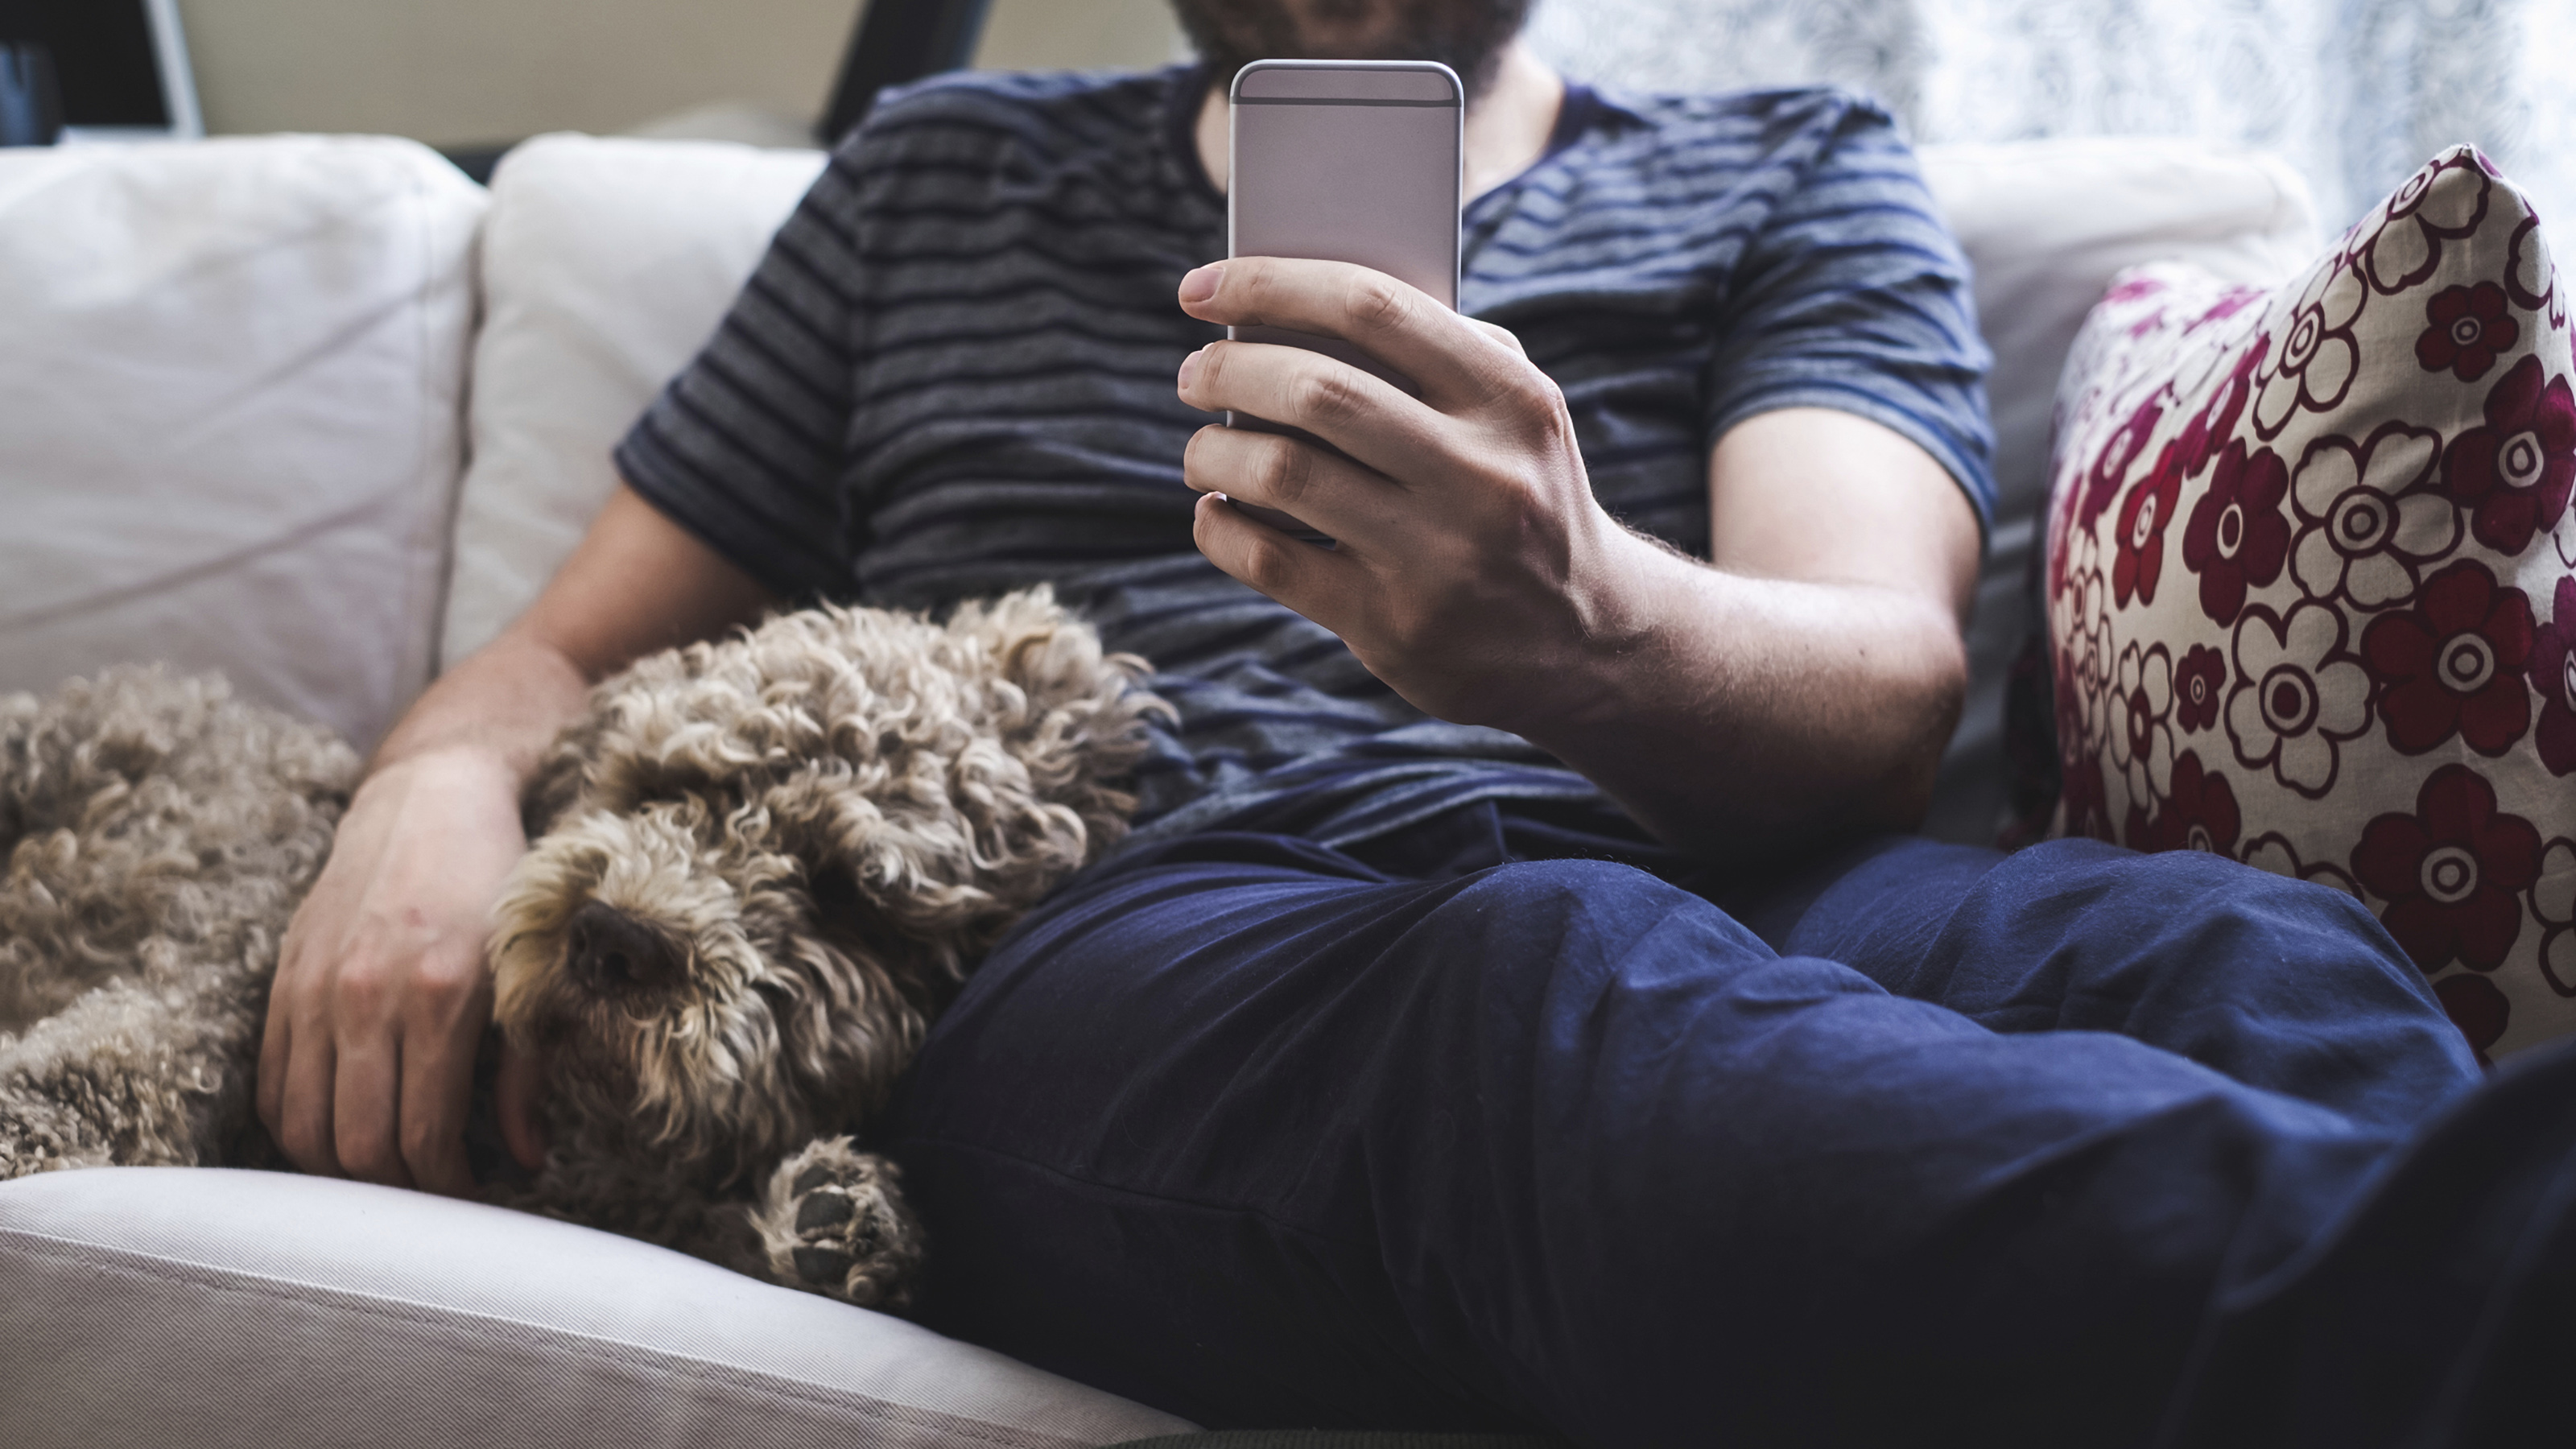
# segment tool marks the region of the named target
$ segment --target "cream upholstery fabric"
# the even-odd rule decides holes
[[[661,386],[703,343],[823,163],[817,152],[765,150],[730,143],[658,141],[554,135],[515,148],[495,171],[481,258],[487,314],[476,346],[471,465],[461,489],[455,570],[442,652],[449,665],[490,640],[536,596],[616,484],[610,450]]]
[[[0,1187],[0,1438],[18,1449],[150,1444],[249,1449],[325,1443],[440,1449],[474,1446],[778,1445],[1067,1449],[1187,1430],[1183,1422],[888,1317],[758,1282],[642,1243],[535,1217],[400,1190],[282,1174],[190,1169],[108,1169],[49,1174]]]
[[[485,194],[424,146],[386,138],[284,138],[0,152],[0,519],[0,690],[40,690],[108,662],[155,659],[225,671],[246,697],[328,723],[366,749],[428,678],[434,657],[473,311],[470,259]]]

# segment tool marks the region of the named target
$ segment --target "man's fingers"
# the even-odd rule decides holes
[[[1471,317],[1464,319],[1470,327],[1489,339],[1498,343],[1515,357],[1526,360],[1527,354],[1525,346],[1514,332],[1495,323]]]
[[[359,1048],[345,1048],[339,1053],[333,1091],[333,1144],[340,1168],[347,1176],[391,1186],[410,1187],[414,1182],[399,1150],[398,1135],[400,1050],[398,1043],[389,1040]]]
[[[426,1190],[456,1197],[474,1197],[476,1186],[463,1139],[470,1112],[478,1031],[460,1043],[453,1037],[425,1044],[423,1049],[404,1052],[398,1103],[402,1113],[398,1131],[401,1161],[413,1181]]]
[[[1477,325],[1411,286],[1371,269],[1339,262],[1255,257],[1233,259],[1196,270],[1183,279],[1180,290],[1183,309],[1194,317],[1231,326],[1273,326],[1344,339],[1413,381],[1437,406],[1482,401],[1498,389],[1503,359],[1484,346],[1461,346],[1470,338],[1481,338]]]
[[[1213,493],[1198,498],[1193,535],[1203,554],[1224,572],[1338,634],[1346,626],[1349,612],[1360,605],[1358,594],[1364,581],[1357,562],[1335,551],[1308,544],[1243,515]]]
[[[1300,428],[1332,443],[1354,460],[1391,478],[1437,479],[1449,472],[1443,461],[1452,455],[1442,436],[1448,424],[1438,413],[1385,381],[1355,367],[1304,348],[1220,340],[1186,358],[1177,383],[1180,400],[1205,411],[1233,410],[1270,422]]]
[[[278,1123],[271,1129],[278,1146],[299,1169],[312,1174],[343,1176],[336,1150],[333,1122],[333,1088],[336,1076],[336,1051],[327,1023],[307,1018],[302,1029],[293,1032],[289,1041],[293,1048],[282,1076],[282,1097]]]
[[[286,1002],[287,978],[282,970],[273,982],[255,1078],[255,1108],[272,1141],[284,1146],[282,1112],[285,1100],[292,1039],[289,1025],[291,1010]]]
[[[1209,426],[1194,435],[1184,454],[1184,482],[1197,491],[1220,493],[1237,502],[1284,512],[1331,538],[1367,540],[1370,547],[1385,547],[1401,529],[1394,515],[1397,487],[1386,478],[1312,443],[1252,429]]]

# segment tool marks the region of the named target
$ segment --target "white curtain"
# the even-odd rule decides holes
[[[2344,227],[2436,152],[2461,140],[2477,144],[2529,193],[2548,222],[2576,228],[2576,0],[1542,0],[1530,34],[1540,51],[1572,76],[1628,90],[1708,90],[1829,81],[1878,95],[1921,143],[2094,134],[2185,134],[2231,140],[2281,153],[2306,175],[2327,225]]]

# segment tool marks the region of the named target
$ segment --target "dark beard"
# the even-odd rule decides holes
[[[1224,87],[1245,64],[1262,59],[1349,59],[1428,60],[1446,64],[1460,76],[1471,96],[1481,93],[1490,81],[1502,51],[1523,28],[1532,0],[1310,0],[1318,19],[1355,21],[1383,11],[1392,22],[1366,54],[1328,53],[1308,37],[1283,0],[1171,0],[1180,24],[1209,70],[1212,83]]]

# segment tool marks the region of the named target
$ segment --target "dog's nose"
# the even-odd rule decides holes
[[[577,979],[597,991],[613,992],[666,986],[678,978],[682,966],[678,944],[668,934],[615,907],[594,900],[581,906],[567,925],[567,966]]]

